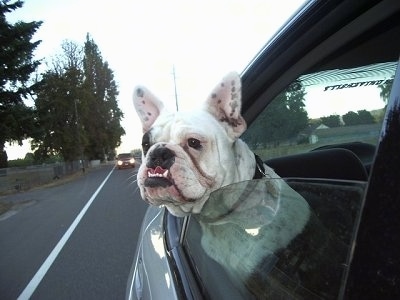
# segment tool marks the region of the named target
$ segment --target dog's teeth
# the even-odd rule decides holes
[[[148,175],[148,177],[151,178],[157,177],[161,178],[163,177],[167,178],[168,172],[168,170],[166,170],[163,174],[157,173],[151,173],[149,170]]]
[[[153,171],[149,170],[147,174],[149,178],[153,178],[156,177],[163,178],[161,177],[167,178],[168,174],[168,170],[166,170],[162,173],[156,173]]]

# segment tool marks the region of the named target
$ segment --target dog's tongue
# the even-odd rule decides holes
[[[152,174],[160,174],[162,175],[166,170],[159,166],[158,165],[155,169],[149,168],[148,171]]]
[[[157,174],[163,174],[166,170],[159,166],[158,166],[154,169],[154,173]]]
[[[172,184],[170,180],[168,180],[168,170],[163,168],[159,166],[158,165],[155,169],[151,168],[148,168],[148,175],[144,183],[146,187],[154,188],[163,187],[168,187]]]

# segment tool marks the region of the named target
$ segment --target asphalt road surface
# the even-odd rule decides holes
[[[7,196],[0,199],[20,203],[15,209],[0,216],[0,299],[124,299],[128,277],[133,259],[140,227],[147,205],[140,197],[135,182],[137,169],[116,170],[110,165],[94,169],[72,181],[58,186],[43,188]]]

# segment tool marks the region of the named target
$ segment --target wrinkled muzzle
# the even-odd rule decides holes
[[[156,187],[167,187],[173,184],[173,182],[169,171],[170,167],[174,164],[175,160],[175,153],[171,150],[161,145],[150,152],[149,151],[148,158],[146,163],[147,171],[147,177],[144,182],[144,186],[153,188]]]

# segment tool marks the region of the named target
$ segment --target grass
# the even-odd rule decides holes
[[[6,212],[10,209],[11,209],[13,205],[11,203],[7,202],[1,202],[0,200],[0,215],[1,215]]]
[[[23,191],[33,190],[36,189],[47,188],[56,186],[61,185],[74,180],[84,175],[80,171],[76,171],[76,172],[66,175],[59,179],[53,179],[52,181],[44,182],[38,182],[34,184],[30,184],[29,186],[24,186],[20,189],[9,189],[4,191],[0,191],[0,196],[5,196]],[[13,203],[2,197],[3,199],[0,198],[0,215],[12,209],[15,205],[19,205],[21,203]],[[11,178],[10,180],[15,180],[15,178]],[[19,181],[22,182],[22,180]]]
[[[262,149],[256,149],[253,151],[264,160],[277,157],[306,152],[324,145],[346,143],[355,141],[369,143],[374,145],[378,142],[378,137],[380,132],[381,124],[369,124],[367,125],[359,125],[326,129],[317,131],[318,142],[314,144],[295,144],[283,143],[275,147],[270,146]]]

